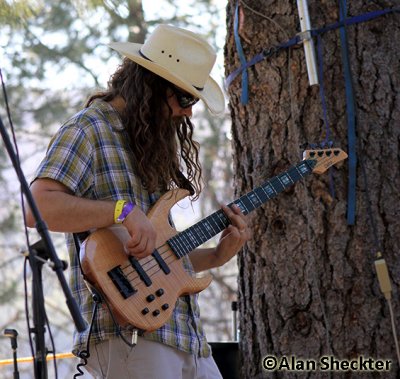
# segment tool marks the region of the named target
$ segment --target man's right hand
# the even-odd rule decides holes
[[[155,250],[156,235],[156,231],[152,223],[141,209],[137,205],[126,217],[122,224],[126,227],[131,237],[129,241],[126,243],[125,247],[128,253],[138,259],[141,259],[151,254]]]

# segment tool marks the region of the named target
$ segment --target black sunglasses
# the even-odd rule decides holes
[[[192,95],[180,89],[173,85],[172,89],[176,97],[180,107],[183,108],[188,108],[192,106],[198,102],[200,98],[195,97]]]

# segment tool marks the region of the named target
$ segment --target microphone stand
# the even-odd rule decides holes
[[[46,224],[42,219],[23,173],[11,142],[1,118],[0,119],[0,133],[21,185],[21,189],[36,220],[36,228],[43,241],[48,256],[52,262],[52,266],[59,280],[62,289],[66,298],[66,302],[76,327],[78,331],[84,331],[86,327],[75,300],[72,295],[65,278],[63,271],[64,265],[57,255]],[[41,273],[42,262],[37,257],[37,253],[34,248],[29,247],[30,252],[29,257],[29,261],[32,272],[32,293],[34,313],[34,327],[32,331],[36,336],[36,348],[34,366],[36,379],[47,379],[47,364],[46,359],[47,351],[44,338],[46,318]]]
[[[11,346],[13,353],[13,362],[14,366],[13,379],[18,379],[20,378],[18,369],[17,350],[17,340],[18,332],[14,329],[5,329],[4,331],[4,335],[5,337],[9,337],[11,341]]]

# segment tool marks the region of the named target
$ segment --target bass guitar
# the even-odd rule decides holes
[[[171,316],[177,299],[182,295],[200,292],[210,284],[212,277],[209,273],[201,277],[189,275],[184,269],[182,258],[201,245],[225,229],[230,223],[223,211],[219,210],[185,230],[179,233],[168,223],[168,216],[173,205],[188,195],[188,190],[174,189],[163,195],[150,210],[147,216],[153,224],[157,232],[156,250],[149,256],[139,260],[126,254],[124,246],[130,237],[126,229],[121,225],[96,230],[87,238],[81,260],[83,270],[89,282],[102,293],[112,310],[114,316],[121,326],[133,325],[137,329],[145,331],[154,331],[166,323]],[[303,160],[233,202],[246,214],[259,207],[310,173],[322,174],[330,167],[347,158],[347,154],[340,149],[330,148],[331,149],[306,150],[303,155]]]

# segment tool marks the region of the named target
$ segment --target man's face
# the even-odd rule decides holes
[[[172,88],[168,88],[167,93],[167,101],[172,111],[172,118],[177,118],[186,116],[187,117],[191,117],[192,115],[192,105],[186,106],[187,107],[182,107],[179,102],[178,96],[183,96],[188,98],[193,97],[189,94],[187,94],[182,90],[178,89],[174,91]]]

